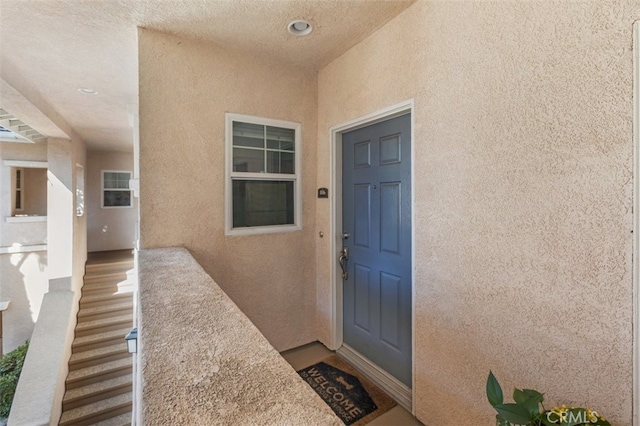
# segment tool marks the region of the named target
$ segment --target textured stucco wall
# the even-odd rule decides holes
[[[35,323],[38,318],[43,298],[48,289],[47,262],[47,254],[45,250],[36,252],[5,254],[0,254],[0,272],[1,276],[0,295],[0,301],[10,301],[9,307],[3,314],[3,327],[2,352],[7,353],[31,338]]]
[[[72,186],[71,188],[73,201],[71,207],[71,213],[73,217],[73,246],[71,246],[73,267],[72,278],[72,285],[75,292],[75,301],[79,300],[80,292],[82,286],[87,256],[87,216],[86,212],[81,216],[77,216],[77,209],[78,170],[83,170],[85,185],[87,178],[87,154],[86,143],[81,139],[74,136],[69,142],[71,145],[70,160],[68,164],[72,178]],[[78,306],[74,305],[74,309]]]
[[[31,337],[35,321],[38,317],[43,296],[48,288],[47,263],[47,251],[21,253],[0,254],[0,301],[10,301],[9,307],[3,314],[3,349],[5,353],[14,349]],[[5,218],[11,216],[11,195],[12,191],[11,174],[11,167],[4,165],[3,160],[47,161],[47,147],[45,143],[32,144],[12,143],[0,143],[0,248],[46,244],[47,236],[47,222],[15,223],[7,223]],[[46,190],[46,179],[43,185]]]
[[[138,400],[141,414],[140,425],[336,425],[343,424],[322,400],[274,349],[246,316],[194,260],[185,249],[166,248],[140,251],[139,310],[138,337],[142,390]],[[167,300],[197,309],[165,309]],[[173,341],[180,341],[179,345],[166,345]],[[189,291],[184,291],[185,282],[189,283]]]
[[[315,152],[317,75],[274,63],[264,62],[216,47],[147,30],[139,30],[140,122],[141,247],[184,246],[254,323],[278,350],[284,350],[314,340],[315,282],[315,257],[313,243],[315,224]],[[303,207],[303,231],[288,233],[224,237],[224,172],[225,112],[239,113],[302,123]]]
[[[86,203],[88,252],[91,252],[134,248],[135,231],[138,203],[138,198],[132,197],[132,208],[101,208],[102,194],[102,170],[110,170],[129,171],[133,173],[133,153],[89,151],[87,155],[87,167],[86,174],[87,178],[85,187],[86,191],[85,199]]]
[[[590,404],[617,425],[631,425],[632,381],[632,213],[632,22],[640,17],[640,4],[632,1],[593,1],[579,2],[495,2],[421,1],[319,72],[318,155],[318,186],[329,185],[329,127],[414,97],[415,120],[416,358],[415,404],[417,417],[427,425],[493,424],[495,420],[483,392],[488,369],[494,370],[508,395],[515,386],[543,390],[547,403]],[[322,340],[329,341],[329,240],[317,244],[319,328]],[[329,203],[317,203],[317,229],[329,229]]]

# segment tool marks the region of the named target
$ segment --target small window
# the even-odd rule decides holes
[[[226,219],[226,230],[229,235],[290,231],[301,229],[300,213],[301,209],[300,152],[300,140],[301,124],[234,114],[227,114],[226,119],[227,136]]]
[[[132,207],[131,198],[131,190],[129,186],[129,181],[131,178],[131,172],[127,171],[102,171],[102,187],[103,191],[102,204],[102,208],[123,208]]]
[[[14,209],[16,212],[20,212],[24,210],[24,193],[23,189],[24,181],[24,170],[21,168],[16,168],[15,171],[14,204]]]

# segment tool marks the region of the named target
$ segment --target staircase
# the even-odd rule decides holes
[[[133,269],[133,258],[130,250],[91,254],[87,263],[80,305],[67,378],[60,426],[80,425],[131,426],[132,404],[132,355],[128,353],[124,337],[131,330],[133,322],[133,294],[130,289],[119,289],[118,283],[123,283],[127,278],[126,271]]]

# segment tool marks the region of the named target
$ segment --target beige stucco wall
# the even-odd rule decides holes
[[[87,155],[86,186],[86,193],[85,197],[87,213],[88,252],[92,252],[133,248],[134,244],[138,202],[138,198],[132,197],[132,208],[102,208],[102,170],[126,171],[133,172],[133,154],[125,152],[111,152],[89,151]]]
[[[71,189],[73,197],[73,201],[70,207],[73,218],[73,244],[71,248],[70,246],[72,259],[72,288],[75,293],[75,300],[79,300],[81,287],[82,287],[88,248],[87,215],[86,213],[80,216],[77,215],[78,177],[78,171],[84,172],[85,189],[87,178],[86,174],[88,169],[87,160],[87,151],[85,141],[75,136],[70,140],[71,145],[70,172],[72,175],[72,185]]]
[[[9,307],[3,314],[3,341],[1,350],[5,353],[12,350],[30,338],[39,313],[43,295],[48,290],[47,259],[46,250],[17,253],[0,253],[0,301],[10,301]],[[39,161],[47,161],[47,144],[0,143],[0,251],[17,250],[22,246],[41,246],[47,243],[47,222],[9,223],[5,219],[11,215],[12,203],[12,190],[11,167],[4,164],[4,160]],[[46,204],[46,169],[44,169],[45,177],[43,185],[45,202]]]
[[[329,127],[411,98],[415,99],[415,228],[416,348],[415,404],[417,417],[427,425],[493,424],[495,420],[483,392],[489,368],[499,377],[508,396],[515,386],[543,390],[547,403],[587,404],[607,416],[616,425],[631,425],[632,395],[632,213],[632,22],[640,17],[640,4],[632,1],[593,1],[581,2],[499,2],[421,1],[319,72],[318,153],[318,186],[329,185]],[[329,342],[329,240],[318,242],[317,273],[320,336]],[[317,203],[317,229],[327,229],[330,215],[328,203]]]
[[[189,249],[196,259],[279,351],[315,340],[315,259],[313,242],[315,226],[315,152],[317,75],[278,64],[265,62],[216,47],[146,30],[139,30],[140,117],[141,247],[183,246]],[[228,237],[224,235],[224,170],[225,112],[245,114],[302,123],[303,207],[303,230],[298,232]]]
[[[86,257],[86,215],[78,217],[76,213],[76,186],[77,180],[76,169],[77,165],[85,166],[84,142],[50,137],[47,141],[48,157],[48,224],[47,228],[49,268],[49,279],[71,278],[73,290],[80,290]],[[65,290],[71,290],[67,284]]]
[[[7,353],[31,338],[34,326],[37,321],[44,294],[48,291],[47,262],[47,255],[46,250],[36,252],[5,254],[0,255],[0,273],[2,277],[2,284],[0,288],[0,301],[10,301],[8,308],[3,314],[3,326],[2,353]]]

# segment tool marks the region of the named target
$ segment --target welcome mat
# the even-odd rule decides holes
[[[364,425],[387,411],[396,405],[395,401],[349,365],[337,356],[333,355],[314,365],[298,371],[298,373],[332,409],[339,418],[347,425]]]

